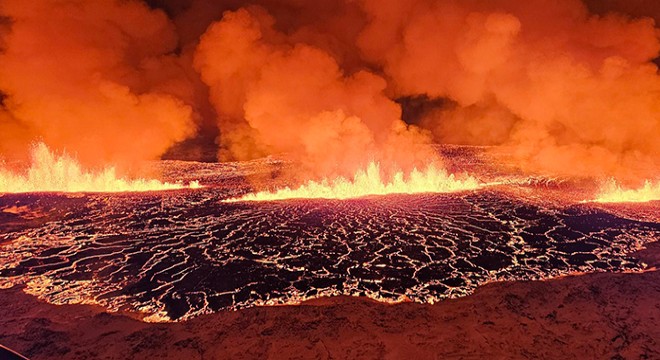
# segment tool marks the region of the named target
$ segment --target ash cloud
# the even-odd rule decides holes
[[[302,163],[309,173],[317,175],[347,174],[371,159],[402,169],[437,161],[425,145],[430,141],[508,147],[522,170],[556,175],[613,177],[632,182],[658,175],[660,147],[660,82],[655,61],[660,50],[656,22],[660,17],[660,7],[651,0],[556,1],[472,0],[323,0],[314,2],[295,0],[215,1],[191,0],[107,1],[4,1],[0,7],[0,91],[6,95],[0,117],[0,154],[20,153],[21,147],[37,138],[54,147],[75,151],[89,164],[155,158],[170,150],[215,137],[220,160],[246,159],[285,152]]]

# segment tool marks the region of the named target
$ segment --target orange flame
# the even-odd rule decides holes
[[[186,185],[182,183],[164,183],[157,180],[149,180],[141,179],[131,180],[118,177],[114,168],[110,167],[95,173],[84,171],[79,163],[74,159],[66,155],[57,156],[51,152],[45,144],[39,143],[34,146],[32,152],[32,163],[26,174],[19,174],[0,167],[0,193],[54,192],[135,192],[169,190],[188,188],[201,188],[199,182],[194,181]]]
[[[660,200],[660,182],[653,183],[647,179],[643,187],[636,189],[624,189],[614,180],[609,180],[602,188],[598,196],[594,202],[605,203],[643,202],[648,202],[658,200]]]
[[[372,195],[404,194],[452,192],[477,189],[482,185],[475,179],[469,176],[459,180],[455,176],[433,166],[428,167],[424,172],[413,170],[406,179],[403,172],[397,172],[388,183],[382,178],[379,163],[371,162],[365,170],[361,170],[356,173],[352,181],[339,177],[333,180],[324,179],[320,182],[310,181],[306,184],[294,189],[287,187],[271,192],[265,191],[246,195],[240,198],[225,200],[225,202],[254,201],[270,201],[290,199],[345,199],[362,197]]]

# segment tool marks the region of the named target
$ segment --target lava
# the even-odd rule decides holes
[[[657,211],[654,204],[635,206],[634,212],[618,215],[593,204],[579,204],[545,201],[555,189],[511,182],[496,186],[481,185],[478,190],[436,194],[373,196],[354,201],[281,201],[222,203],[235,192],[240,180],[246,190],[250,184],[244,175],[256,169],[262,174],[272,173],[267,158],[258,164],[246,163],[222,167],[211,164],[188,164],[169,162],[163,165],[168,172],[196,174],[208,186],[198,191],[181,191],[113,196],[92,193],[74,197],[59,194],[35,195],[10,194],[0,197],[0,288],[25,285],[25,292],[53,304],[92,303],[113,312],[137,314],[142,320],[152,322],[183,321],[207,314],[259,306],[297,304],[304,300],[335,296],[359,296],[390,303],[404,301],[431,303],[472,294],[477,288],[494,281],[544,280],[561,276],[599,272],[640,272],[649,268],[630,255],[658,239],[660,225],[657,221],[636,220],[638,214]],[[488,179],[480,172],[469,172],[480,179]],[[538,198],[530,199],[526,191],[531,189]]]
[[[65,154],[59,156],[50,151],[44,143],[38,143],[32,149],[32,162],[26,173],[20,174],[0,167],[0,193],[56,192],[136,192],[170,190],[188,188],[195,189],[201,187],[198,181],[193,181],[186,185],[181,182],[174,183],[162,182],[158,180],[136,179],[132,180],[119,177],[113,167],[108,167],[98,172],[86,172],[75,159]]]
[[[641,188],[635,189],[626,189],[622,187],[614,180],[609,180],[602,188],[595,201],[593,202],[606,203],[640,203],[660,200],[660,182],[654,182],[647,180]]]
[[[403,172],[399,171],[390,180],[384,179],[381,173],[379,164],[373,161],[363,170],[358,170],[351,181],[341,176],[332,180],[326,179],[319,182],[311,181],[294,189],[287,187],[273,191],[265,191],[248,194],[242,197],[225,200],[225,202],[252,201],[270,201],[292,199],[347,199],[375,195],[402,194],[437,193],[441,193],[474,190],[482,186],[477,179],[467,176],[461,180],[456,176],[434,166],[430,166],[423,172],[415,169],[406,177]]]

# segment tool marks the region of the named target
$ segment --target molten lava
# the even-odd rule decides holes
[[[643,202],[648,202],[658,200],[660,200],[660,182],[656,182],[654,183],[648,180],[645,183],[643,187],[636,189],[624,189],[613,180],[609,180],[603,187],[594,202],[605,203]]]
[[[34,146],[32,152],[32,164],[25,174],[20,174],[0,167],[0,193],[54,192],[135,192],[168,190],[188,188],[199,188],[200,184],[196,181],[191,182],[187,185],[180,183],[170,183],[153,180],[140,179],[132,180],[118,177],[114,168],[110,167],[98,172],[90,172],[84,171],[79,163],[74,159],[66,155],[58,156],[51,152],[45,144],[41,143]]]
[[[402,172],[398,172],[388,181],[381,176],[380,168],[378,163],[372,162],[363,170],[358,171],[351,180],[341,177],[331,180],[325,179],[320,182],[310,181],[306,184],[294,189],[287,187],[272,192],[266,191],[248,194],[240,198],[225,200],[225,202],[254,201],[270,201],[290,199],[345,199],[362,197],[372,195],[431,193],[439,193],[472,190],[479,188],[481,184],[474,178],[467,176],[463,179],[459,179],[443,170],[430,166],[423,172],[414,169],[406,178]]]

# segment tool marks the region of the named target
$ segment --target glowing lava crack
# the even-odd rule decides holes
[[[422,172],[415,169],[405,178],[403,172],[397,172],[389,182],[381,176],[380,168],[377,163],[372,162],[363,170],[357,172],[351,181],[341,177],[331,180],[326,179],[320,182],[310,181],[306,184],[294,189],[287,187],[272,192],[266,191],[249,194],[242,197],[225,200],[225,202],[254,201],[270,201],[292,199],[346,199],[362,197],[372,195],[434,193],[445,193],[478,189],[481,185],[477,179],[467,176],[459,180],[454,174],[449,174],[444,170],[431,166]]]

